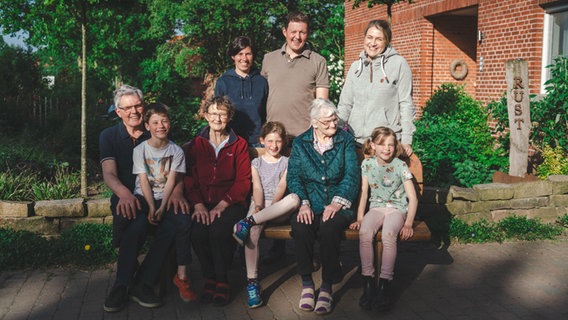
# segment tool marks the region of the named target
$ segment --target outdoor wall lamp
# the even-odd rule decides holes
[[[478,30],[477,37],[478,42],[481,44],[484,38],[485,38],[485,34],[480,30]]]

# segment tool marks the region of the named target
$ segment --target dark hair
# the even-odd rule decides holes
[[[293,22],[301,22],[306,23],[308,27],[308,32],[310,29],[310,24],[309,17],[305,14],[301,12],[291,12],[287,15],[285,23],[284,28],[287,29],[290,23]]]
[[[394,137],[395,145],[395,150],[394,157],[398,157],[402,151],[401,146],[396,136],[395,132],[391,129],[387,127],[378,127],[373,130],[370,137],[366,139],[364,143],[362,148],[363,152],[366,156],[371,156],[375,154],[371,146],[371,142],[378,144],[382,143],[385,139],[391,136]]]
[[[249,36],[239,36],[232,41],[228,48],[226,54],[230,57],[232,57],[238,54],[239,52],[247,47],[250,47],[253,52],[253,57],[254,55],[254,49],[252,41]]]
[[[228,121],[231,121],[234,115],[235,111],[234,107],[230,100],[229,96],[213,96],[208,98],[202,106],[200,111],[200,115],[205,119],[206,119],[205,115],[208,111],[209,107],[213,105],[216,105],[218,109],[226,109],[228,116]]]
[[[385,37],[386,46],[387,48],[390,44],[392,39],[392,34],[391,27],[388,21],[384,20],[373,20],[368,23],[364,33],[365,36],[370,28],[374,27],[382,31]]]
[[[267,135],[271,133],[275,133],[279,134],[282,139],[285,140],[287,135],[286,130],[284,126],[281,122],[273,121],[269,121],[262,126],[260,133],[260,137],[264,139]]]
[[[144,114],[143,119],[145,123],[149,123],[149,119],[150,119],[152,115],[157,114],[169,118],[168,112],[168,108],[165,104],[158,102],[153,102],[148,105]]]

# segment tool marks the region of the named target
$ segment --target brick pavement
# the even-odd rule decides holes
[[[394,284],[395,304],[391,312],[379,314],[359,309],[357,303],[363,283],[358,273],[358,251],[356,242],[344,242],[342,256],[345,278],[333,288],[336,305],[333,313],[324,317],[300,311],[297,306],[301,283],[295,272],[293,251],[289,241],[285,260],[274,266],[261,266],[262,285],[265,289],[265,306],[253,310],[246,308],[245,273],[240,260],[236,260],[230,275],[234,296],[232,303],[222,309],[196,303],[184,303],[178,298],[173,286],[167,288],[164,307],[152,310],[143,308],[130,302],[125,310],[115,314],[107,314],[101,309],[105,296],[114,279],[114,266],[95,270],[59,269],[15,271],[0,272],[0,320],[46,319],[208,319],[431,319],[568,319],[568,240],[497,243],[476,245],[453,245],[447,249],[437,249],[433,244],[417,243],[404,243],[400,244]],[[197,288],[202,285],[198,263],[193,263],[192,270]],[[319,281],[319,273],[313,278]]]

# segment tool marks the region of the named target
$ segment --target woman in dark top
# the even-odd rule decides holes
[[[250,38],[245,36],[240,36],[233,40],[226,54],[234,61],[235,67],[228,70],[217,80],[215,88],[215,96],[228,96],[235,108],[235,115],[230,124],[231,128],[239,135],[246,139],[251,147],[259,147],[259,136],[265,112],[268,93],[268,83],[266,79],[260,75],[260,71],[253,65],[253,59],[254,55],[252,42]]]

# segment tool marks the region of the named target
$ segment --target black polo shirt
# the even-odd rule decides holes
[[[114,126],[107,128],[101,132],[99,139],[100,163],[106,160],[114,159],[117,164],[117,174],[119,179],[129,190],[133,191],[135,186],[136,176],[132,173],[133,169],[133,149],[142,142],[150,138],[150,133],[146,131],[136,139],[132,138],[127,131],[125,126],[122,122]]]

